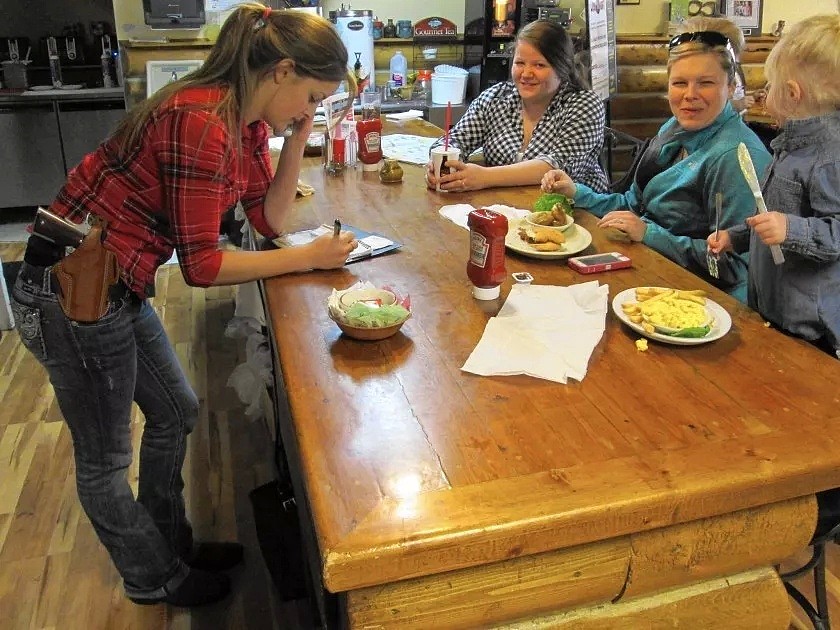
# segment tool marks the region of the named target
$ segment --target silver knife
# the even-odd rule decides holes
[[[740,167],[746,181],[754,196],[759,213],[767,213],[768,211],[761,190],[759,182],[753,162],[747,148],[744,143],[739,143],[738,148],[738,159]],[[776,265],[779,265],[785,262],[784,256],[779,245],[770,245],[771,254]]]

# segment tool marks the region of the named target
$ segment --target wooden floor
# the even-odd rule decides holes
[[[124,597],[120,579],[77,501],[70,435],[58,410],[44,370],[21,345],[15,331],[0,332],[0,538],[0,630],[52,628],[75,630],[135,629],[140,630],[173,629],[304,629],[312,627],[307,605],[278,601],[257,542],[248,492],[274,478],[269,439],[263,422],[248,419],[234,391],[225,384],[234,367],[245,359],[243,342],[224,337],[225,326],[233,315],[233,288],[193,289],[186,286],[176,265],[164,266],[158,276],[158,295],[153,301],[202,404],[202,416],[190,440],[185,470],[188,509],[198,539],[238,540],[246,546],[245,566],[232,573],[234,594],[219,604],[193,611],[159,606],[137,606]],[[0,243],[0,258],[4,263],[21,258],[22,245]],[[142,418],[137,412],[133,432],[135,449],[139,448]],[[136,458],[129,475],[135,490],[138,470]]]
[[[73,471],[72,445],[42,368],[20,345],[16,332],[0,332],[0,546],[0,630],[55,628],[66,629],[210,630],[223,629],[305,629],[313,626],[305,603],[281,603],[276,596],[257,543],[248,491],[273,479],[269,440],[263,423],[246,419],[243,406],[225,382],[236,365],[243,361],[243,343],[224,337],[225,326],[233,315],[234,288],[192,289],[185,285],[176,264],[161,269],[154,305],[202,402],[202,417],[192,437],[185,472],[188,507],[198,539],[237,539],[246,546],[246,565],[233,574],[234,595],[217,605],[192,611],[158,606],[135,606],[123,596],[120,579],[77,502]],[[840,625],[840,547],[831,546],[828,559],[828,588],[833,619]],[[20,260],[23,245],[0,243],[0,261]],[[793,628],[809,628],[806,620],[794,604]],[[136,414],[133,440],[138,448],[142,418]],[[800,587],[812,598],[809,578],[801,579]],[[137,463],[130,470],[130,480],[136,485]]]

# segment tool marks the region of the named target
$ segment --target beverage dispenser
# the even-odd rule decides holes
[[[358,86],[358,92],[374,88],[375,82],[373,44],[373,12],[369,10],[347,10],[343,9],[338,11],[330,11],[330,18],[334,23],[338,33],[348,51],[348,69],[354,73]]]

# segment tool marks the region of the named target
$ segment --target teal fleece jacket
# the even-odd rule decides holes
[[[754,132],[750,130],[728,102],[721,114],[706,128],[696,131],[683,130],[673,117],[662,126],[641,162],[662,170],[639,188],[640,167],[628,193],[597,193],[585,185],[578,183],[574,203],[600,217],[613,210],[631,209],[648,225],[642,242],[712,284],[724,290],[743,302],[747,301],[747,278],[748,254],[727,253],[719,259],[719,279],[712,278],[708,272],[706,254],[706,238],[715,228],[715,193],[720,192],[723,198],[720,229],[727,229],[741,223],[756,210],[755,200],[741,173],[737,157],[737,145],[742,142],[747,146],[760,178],[771,161],[771,156]],[[684,159],[678,159],[683,149],[687,155]]]

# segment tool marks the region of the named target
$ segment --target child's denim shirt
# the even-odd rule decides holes
[[[781,246],[786,259],[782,265],[774,265],[769,249],[754,232],[749,238],[750,262],[749,274],[748,303],[770,322],[793,334],[809,340],[824,339],[836,349],[840,349],[840,110],[827,115],[786,122],[778,137],[771,142],[775,157],[767,172],[763,190],[768,209],[788,213],[787,235]],[[729,233],[737,250],[745,248],[748,229],[740,226]]]

